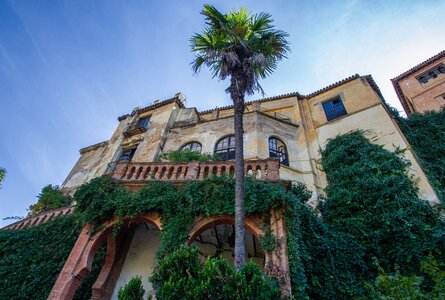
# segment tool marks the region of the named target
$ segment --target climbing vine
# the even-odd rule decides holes
[[[393,271],[396,264],[401,274],[408,275],[419,274],[419,264],[431,253],[443,262],[445,252],[443,250],[444,237],[443,232],[444,224],[440,220],[438,212],[429,204],[418,198],[416,187],[407,175],[408,162],[394,153],[387,151],[381,146],[371,143],[361,131],[355,131],[335,138],[330,141],[322,152],[322,165],[327,177],[329,184],[325,191],[327,197],[320,207],[321,215],[326,226],[332,233],[351,236],[351,241],[361,250],[362,257],[357,260],[357,265],[363,268],[356,273],[359,278],[378,275],[372,260],[377,259],[381,267],[388,271]]]
[[[445,202],[445,108],[438,112],[431,111],[420,114],[416,113],[412,114],[407,118],[398,117],[397,119],[401,129],[415,152],[429,180],[435,189],[443,205]]]
[[[331,139],[322,152],[322,165],[329,183],[317,211],[305,205],[312,194],[301,184],[289,187],[279,183],[273,184],[248,178],[245,184],[245,210],[247,215],[261,214],[266,216],[264,224],[263,249],[273,250],[280,246],[280,242],[271,233],[267,216],[271,209],[280,209],[283,213],[286,228],[290,274],[293,296],[298,299],[338,299],[366,297],[370,292],[384,295],[393,285],[418,284],[419,293],[427,294],[442,286],[434,281],[443,277],[445,238],[445,227],[434,208],[418,198],[417,189],[406,173],[408,162],[400,156],[370,142],[361,131],[356,131]],[[0,231],[0,284],[8,288],[0,290],[0,298],[14,299],[46,297],[79,232],[78,228],[88,223],[99,229],[103,223],[113,218],[121,219],[116,227],[125,225],[124,219],[155,211],[161,215],[162,224],[161,243],[157,256],[159,265],[157,275],[153,279],[157,290],[162,293],[171,288],[184,288],[176,282],[171,281],[167,287],[168,277],[161,271],[174,264],[174,257],[183,257],[181,246],[186,243],[189,231],[198,217],[233,214],[234,204],[234,178],[222,176],[188,183],[179,188],[165,182],[150,182],[138,192],[130,192],[117,181],[109,177],[96,178],[79,188],[74,196],[77,206],[74,215],[76,226],[72,217],[49,222],[31,229]],[[219,259],[198,267],[210,277],[216,272],[232,273]],[[420,266],[432,261],[430,254],[437,262],[433,269],[440,277],[431,275],[423,281],[417,279],[424,275]],[[196,287],[205,293],[206,282],[185,278],[190,289]],[[178,259],[176,267],[186,266],[191,262]],[[42,281],[41,276],[32,277],[30,274],[43,274],[52,280]],[[35,250],[26,246],[35,243]],[[387,273],[379,273],[383,268]]]
[[[76,226],[73,217],[69,216],[59,217],[51,221],[31,228],[18,230],[0,230],[0,299],[47,299],[48,296],[80,232]],[[83,295],[91,295],[91,288],[102,264],[100,259],[95,258],[93,265],[93,270],[78,290],[76,299],[86,299]]]
[[[286,226],[290,271],[293,293],[298,298],[314,297],[323,298],[342,297],[358,294],[359,280],[349,271],[362,268],[361,263],[360,248],[352,238],[330,232],[311,208],[305,205],[311,194],[302,184],[295,185],[287,189],[281,184],[272,184],[248,178],[245,184],[245,210],[247,215],[258,213],[268,216],[271,208],[283,210]],[[188,233],[197,217],[233,214],[234,204],[234,178],[224,177],[209,177],[200,181],[191,182],[179,189],[166,182],[150,182],[137,193],[128,192],[114,180],[108,177],[97,178],[80,188],[75,196],[79,208],[75,213],[79,223],[87,222],[99,228],[104,219],[103,213],[123,219],[155,211],[159,212],[162,217],[163,229],[161,233],[161,243],[157,256],[160,263],[188,241]],[[265,218],[265,236],[261,239],[267,243],[263,246],[271,250],[278,246],[279,241],[266,230],[270,223]]]

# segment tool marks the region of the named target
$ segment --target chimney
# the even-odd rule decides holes
[[[183,97],[182,93],[179,92],[175,94],[175,98],[176,98],[180,101],[182,102],[184,98],[184,95]]]
[[[219,116],[219,110],[220,109],[216,108],[212,111],[212,119],[217,119]]]
[[[160,100],[158,99],[154,101],[153,104],[156,105],[160,103]]]

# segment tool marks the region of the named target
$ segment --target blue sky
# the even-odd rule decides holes
[[[0,193],[0,218],[16,215],[24,216],[29,205],[34,203],[39,192],[47,184],[61,184],[79,157],[78,149],[108,139],[118,124],[117,116],[131,112],[134,107],[149,105],[153,100],[169,98],[179,91],[186,95],[188,106],[195,106],[201,110],[230,104],[230,98],[224,91],[228,83],[212,79],[208,71],[204,70],[197,75],[193,75],[190,66],[193,56],[189,49],[189,38],[204,27],[204,19],[199,13],[204,1],[136,1],[98,0],[60,1],[2,0],[0,6],[0,166],[6,168],[8,173]],[[205,1],[224,11],[244,6],[253,12],[271,12],[277,28],[289,32],[292,51],[287,59],[280,63],[276,72],[261,83],[268,97],[294,91],[306,94],[356,73],[373,76],[388,101],[401,110],[389,79],[445,49],[445,1],[394,1],[352,1],[257,1]],[[11,221],[0,221],[1,227]],[[249,99],[261,98],[260,94]]]

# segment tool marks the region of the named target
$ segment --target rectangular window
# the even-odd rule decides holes
[[[323,103],[323,106],[327,120],[330,121],[338,118],[342,116],[347,114],[347,113],[343,104],[340,98],[341,97],[339,97],[330,101]]]
[[[150,120],[150,117],[147,117],[139,119],[137,124],[136,128],[147,128]]]
[[[130,162],[135,152],[136,148],[132,148],[134,149],[128,149],[123,151],[118,161],[121,162]]]
[[[436,78],[441,74],[445,74],[445,65],[443,64],[441,64],[424,73],[417,77],[417,79],[420,83],[424,84],[428,83],[428,81]]]

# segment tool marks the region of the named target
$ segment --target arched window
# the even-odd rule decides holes
[[[235,139],[234,135],[232,135],[224,138],[218,141],[215,148],[215,154],[217,154],[220,156],[221,160],[228,160],[235,159]]]
[[[190,142],[183,146],[182,146],[180,150],[184,150],[187,149],[191,151],[198,152],[200,153],[202,148],[202,145],[200,143],[196,142]]]
[[[274,158],[278,158],[281,164],[288,166],[289,166],[289,162],[287,148],[285,144],[279,139],[272,137],[270,138],[269,139],[269,157]]]

